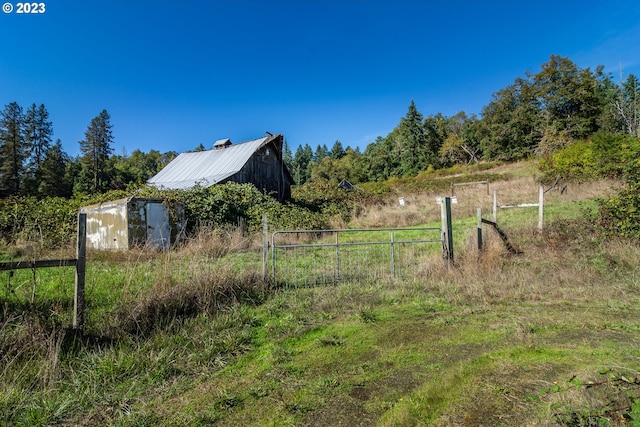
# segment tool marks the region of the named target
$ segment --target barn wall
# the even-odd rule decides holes
[[[288,178],[288,174],[284,170],[278,151],[270,143],[257,151],[244,166],[241,171],[226,180],[241,183],[250,183],[254,185],[261,191],[269,194],[273,193],[279,201],[285,201],[290,199],[291,195],[291,183]]]

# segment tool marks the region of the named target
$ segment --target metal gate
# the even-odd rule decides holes
[[[271,278],[273,282],[288,286],[304,286],[351,281],[359,282],[401,278],[410,279],[420,277],[429,266],[443,254],[443,234],[441,228],[418,227],[412,228],[305,230],[275,231],[271,237]]]

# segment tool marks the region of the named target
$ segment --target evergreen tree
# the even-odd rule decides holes
[[[24,116],[22,108],[15,102],[6,105],[0,116],[0,196],[5,196],[18,195],[20,192],[24,170],[24,162],[26,155],[26,151],[24,133]]]
[[[392,176],[394,171],[397,167],[393,153],[393,148],[392,138],[383,138],[379,135],[375,141],[367,145],[364,152],[363,157],[364,172],[368,181],[382,181]]]
[[[315,152],[314,157],[318,163],[319,162],[322,161],[323,158],[329,156],[329,151],[326,144],[321,144],[323,145],[318,145]]]
[[[282,156],[283,162],[289,171],[293,171],[293,155],[286,139],[285,139],[283,143],[283,154]]]
[[[80,184],[77,189],[91,193],[98,193],[103,192],[111,188],[113,173],[108,167],[108,163],[109,157],[113,150],[112,147],[113,139],[110,121],[110,114],[104,109],[99,115],[93,118],[85,133],[85,139],[80,142],[82,169],[80,176]]]
[[[62,142],[58,139],[55,144],[48,149],[41,166],[39,169],[40,173],[40,177],[38,191],[39,194],[45,196],[70,197],[72,194],[73,182],[69,180],[66,172],[70,161],[68,155],[62,151]]]
[[[70,183],[71,189],[71,194],[82,193],[87,193],[87,190],[82,190],[81,183],[81,176],[83,168],[82,163],[80,156],[70,157],[65,170],[65,182]]]
[[[313,149],[307,144],[298,146],[293,159],[293,167],[292,174],[294,179],[298,185],[301,185],[308,181],[311,175],[313,156]]]
[[[424,141],[424,161],[425,163],[421,170],[425,170],[430,166],[434,168],[440,168],[439,152],[450,131],[449,130],[449,122],[447,118],[440,113],[428,117],[423,121]]]
[[[304,182],[306,182],[310,181],[311,177],[311,173],[313,166],[313,150],[309,144],[305,144],[303,148],[303,157],[304,159],[308,159],[307,162],[306,167],[304,170]]]
[[[41,175],[41,167],[43,163],[51,142],[53,132],[52,127],[52,123],[48,120],[49,114],[42,103],[38,108],[35,103],[27,110],[25,117],[25,146],[29,153],[25,170],[24,186],[26,194],[37,194]]]
[[[399,161],[400,169],[399,171],[401,176],[413,176],[422,170],[426,169],[428,165],[426,139],[423,124],[423,116],[418,111],[412,99],[406,115],[402,118],[397,128],[397,142],[400,157]]]
[[[342,143],[338,140],[336,140],[333,145],[330,152],[330,157],[334,160],[338,160],[342,158],[345,154],[345,150],[343,147]]]

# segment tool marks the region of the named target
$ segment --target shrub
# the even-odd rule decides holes
[[[627,135],[605,132],[597,132],[591,139],[594,160],[599,173],[601,176],[624,179],[628,181],[637,182],[640,163],[640,140],[632,135]]]
[[[69,200],[57,197],[49,197],[42,199],[32,197],[0,199],[0,237],[7,242],[14,243],[19,240],[31,242],[38,242],[43,248],[54,248],[72,244],[77,228],[77,216],[80,206],[80,201],[76,199]]]
[[[600,224],[604,229],[610,233],[633,239],[640,239],[640,182],[629,186],[617,195],[601,202],[600,207]]]
[[[251,184],[227,183],[206,188],[198,187],[188,190],[176,191],[176,196],[184,205],[188,230],[192,231],[201,226],[220,227],[230,224],[237,224],[240,218],[247,220],[247,211],[254,205],[263,203],[266,197]]]
[[[565,180],[577,182],[584,182],[593,180],[598,177],[598,170],[592,149],[592,144],[587,141],[578,141],[573,144],[554,152],[543,155],[540,161],[539,167],[543,174],[541,181],[546,184],[552,183],[556,179],[560,177]]]

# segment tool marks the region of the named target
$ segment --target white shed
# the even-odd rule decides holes
[[[99,250],[127,250],[134,247],[146,247],[161,250],[168,249],[182,231],[184,223],[182,209],[176,209],[172,216],[168,206],[163,199],[155,198],[139,198],[132,197],[106,202],[81,208],[81,212],[87,213],[87,248]]]

